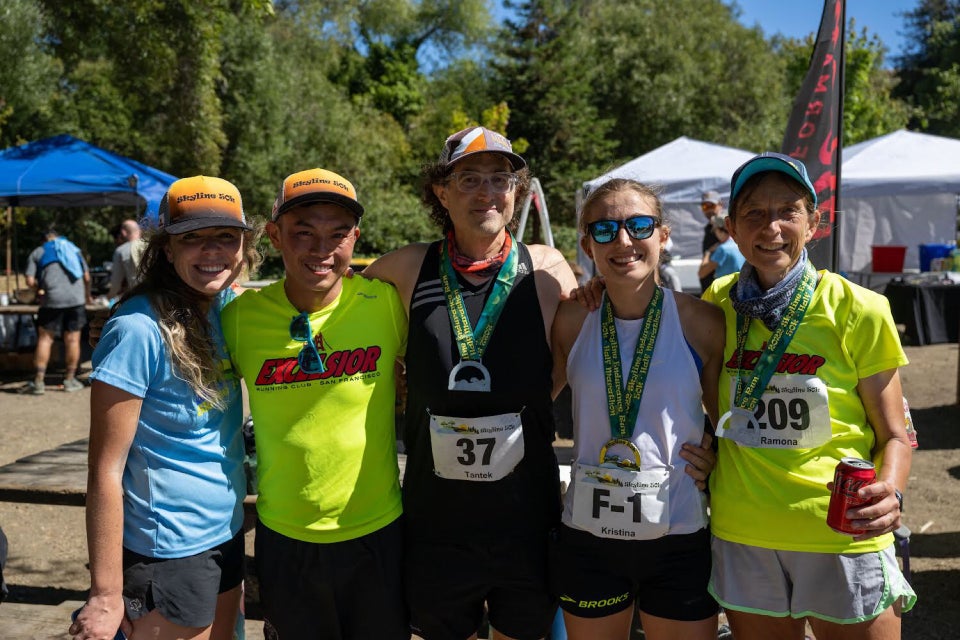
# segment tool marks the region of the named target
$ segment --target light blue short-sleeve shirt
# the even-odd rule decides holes
[[[725,242],[721,243],[713,252],[709,258],[718,264],[714,274],[715,278],[720,278],[729,274],[739,272],[745,261],[744,257],[739,250],[732,238],[728,238]]]
[[[177,376],[162,339],[155,312],[145,295],[128,299],[106,324],[92,358],[94,370],[90,378],[117,388],[143,399],[138,425],[123,474],[124,508],[124,547],[144,556],[163,558],[188,557],[231,539],[241,529],[246,482],[243,466],[242,405],[238,380],[228,371],[219,389],[227,409],[221,410],[196,396],[189,384]],[[221,295],[211,309],[212,338],[224,367],[229,366],[218,317],[221,306],[230,296]]]

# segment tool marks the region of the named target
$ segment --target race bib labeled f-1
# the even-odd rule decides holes
[[[578,463],[574,477],[573,524],[577,527],[604,538],[640,540],[653,539],[665,536],[669,529],[669,500],[668,471],[662,468],[647,470],[624,469],[611,466],[593,466]]]

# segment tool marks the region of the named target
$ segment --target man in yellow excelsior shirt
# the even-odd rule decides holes
[[[265,621],[283,638],[298,638],[312,630],[322,630],[322,637],[397,639],[410,638],[402,587],[402,514],[394,420],[395,387],[394,364],[406,345],[407,315],[394,287],[376,280],[342,277],[349,267],[363,211],[350,181],[323,168],[294,173],[284,180],[266,229],[273,246],[283,255],[285,278],[258,291],[244,294],[222,312],[222,326],[231,357],[247,384],[256,431],[259,491],[255,557]]]

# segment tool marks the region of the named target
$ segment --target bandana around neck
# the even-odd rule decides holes
[[[747,317],[759,319],[771,331],[776,329],[795,289],[801,280],[807,261],[807,251],[805,247],[796,263],[781,281],[767,291],[762,291],[755,268],[747,262],[742,267],[739,278],[731,290],[730,295],[733,307],[740,314]]]
[[[447,234],[448,251],[453,268],[458,272],[484,277],[496,275],[509,254],[512,246],[512,240],[510,232],[505,234],[505,242],[497,255],[479,260],[474,260],[462,254],[457,247],[453,230]]]

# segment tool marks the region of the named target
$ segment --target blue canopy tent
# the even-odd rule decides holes
[[[95,146],[69,135],[58,135],[0,151],[0,207],[7,207],[7,223],[15,235],[15,228],[11,223],[10,207],[69,207],[136,206],[140,217],[149,225],[156,225],[160,200],[176,177],[136,161]],[[6,272],[8,276],[12,273],[11,254],[11,239],[8,235],[6,251]],[[7,277],[7,292],[11,293],[11,282]]]
[[[144,206],[141,216],[150,224],[156,224],[160,200],[176,177],[133,160],[98,147],[68,135],[59,135],[0,151],[0,206],[46,207],[121,206]]]

